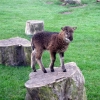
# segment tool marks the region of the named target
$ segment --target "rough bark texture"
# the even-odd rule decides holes
[[[44,31],[44,22],[43,21],[35,20],[30,20],[26,22],[26,24],[25,31],[26,35],[33,35],[38,32],[40,31]]]
[[[5,40],[0,40],[0,64],[8,65],[13,66],[23,66],[30,65],[30,61],[31,49],[30,41],[27,40],[23,38],[15,37],[17,38],[12,38]]]
[[[80,70],[74,62],[70,62],[70,63],[65,64],[65,66],[67,70],[67,72],[62,72],[61,68],[55,68],[55,72],[50,72],[50,70],[51,69],[47,68],[48,73],[44,73],[40,70],[36,71],[38,72],[33,72],[29,74],[30,79],[25,83],[25,87],[27,88],[27,93],[25,99],[26,100],[87,100],[86,95],[86,93],[84,85],[85,82],[84,77],[81,72]]]

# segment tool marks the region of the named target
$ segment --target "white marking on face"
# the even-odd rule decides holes
[[[65,34],[64,39],[66,42],[66,43],[70,43],[70,39],[69,41],[68,36],[69,35]]]
[[[70,43],[71,41],[67,38],[65,38],[66,43]]]
[[[69,35],[65,34],[65,38],[69,37],[67,36]]]

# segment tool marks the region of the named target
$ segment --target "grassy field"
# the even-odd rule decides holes
[[[30,37],[25,35],[25,25],[27,20],[44,20],[45,30],[50,31],[60,31],[60,27],[67,25],[72,26],[76,26],[77,28],[74,35],[74,40],[70,45],[68,49],[65,54],[65,62],[76,62],[82,71],[83,74],[85,78],[86,84],[85,83],[87,95],[88,100],[100,100],[100,3],[96,3],[95,0],[82,0],[83,5],[78,7],[77,5],[75,6],[73,5],[69,6],[61,6],[61,3],[57,0],[1,0],[0,3],[0,40],[18,36],[30,40]],[[28,79],[29,78],[28,76],[31,71],[32,71],[30,67],[31,66],[25,67],[15,67],[0,65],[0,100],[24,100],[24,98],[26,94],[26,90],[24,84]],[[48,68],[50,60],[46,58],[49,58],[48,52],[45,52],[43,56],[44,65]],[[58,56],[56,61],[55,66],[59,66],[59,61]],[[63,14],[63,12],[71,12],[68,14]]]

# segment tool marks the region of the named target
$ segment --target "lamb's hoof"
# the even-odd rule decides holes
[[[65,68],[63,71],[63,72],[67,72]]]
[[[54,69],[51,69],[51,72],[54,72]]]
[[[45,70],[42,72],[47,73],[47,71]]]
[[[35,69],[34,72],[37,72]]]
[[[35,70],[33,70],[33,72],[38,72]]]

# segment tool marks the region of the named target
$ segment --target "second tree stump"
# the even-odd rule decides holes
[[[30,58],[31,52],[31,46],[30,41],[27,40],[23,38],[15,37],[17,38],[12,38],[5,40],[0,40],[0,64],[2,64],[12,66],[23,66],[30,65],[30,61],[32,60],[30,60],[31,56]]]

